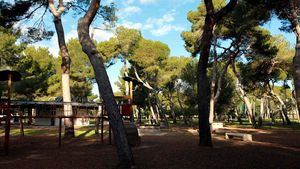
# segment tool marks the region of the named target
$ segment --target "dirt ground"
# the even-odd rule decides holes
[[[178,127],[167,130],[162,130],[155,132],[143,133],[141,146],[133,148],[134,155],[137,169],[198,169],[214,168],[253,169],[285,168],[287,169],[300,168],[300,131],[296,130],[284,129],[260,130],[248,129],[226,128],[217,132],[213,136],[214,147],[210,148],[198,147],[198,140],[197,131],[191,128]],[[0,168],[3,169],[92,169],[106,169],[115,168],[117,164],[117,157],[114,146],[108,144],[108,139],[105,140],[105,144],[102,145],[99,137],[77,138],[68,141],[64,140],[61,148],[58,148],[58,139],[54,136],[39,136],[26,136],[22,138],[15,136],[11,138],[10,156],[4,156],[2,145],[0,148]],[[246,142],[239,140],[232,139],[228,140],[224,139],[224,132],[238,132],[251,133],[253,136],[253,142]],[[0,143],[3,145],[3,137],[2,135]]]

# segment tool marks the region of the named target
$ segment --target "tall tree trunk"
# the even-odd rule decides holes
[[[211,44],[212,36],[212,32],[214,27],[216,23],[233,10],[237,3],[237,0],[232,0],[224,7],[216,13],[214,11],[214,6],[212,0],[204,0],[206,8],[205,24],[202,29],[202,38],[197,41],[198,43],[195,50],[196,53],[200,51],[200,56],[197,68],[197,79],[198,97],[199,131],[199,146],[212,146],[212,141],[210,128],[209,121],[209,108],[208,110],[209,105],[208,101],[209,99],[208,90],[209,82],[208,84],[207,69],[208,60],[210,53]]]
[[[297,4],[300,3],[296,0],[290,0],[291,14],[290,21],[293,28],[294,33],[296,37],[295,55],[293,61],[293,71],[294,85],[295,87],[296,99],[299,113],[300,111],[300,26],[298,18],[299,17],[297,11],[299,10]]]
[[[57,12],[54,6],[53,1],[54,0],[50,0],[48,1],[50,9],[54,17],[54,21],[55,27],[57,33],[58,41],[59,46],[62,57],[62,62],[61,66],[62,74],[62,93],[64,105],[64,115],[67,116],[72,116],[72,108],[71,104],[70,79],[70,69],[71,61],[66,43],[65,42],[65,38],[64,31],[61,19],[61,13],[64,11],[63,2],[62,0],[59,1],[59,7]],[[65,137],[73,137],[75,136],[74,131],[74,122],[72,118],[66,118],[64,119],[65,131]]]
[[[215,108],[215,91],[217,75],[217,53],[216,49],[217,43],[217,38],[214,32],[213,34],[213,40],[214,44],[213,49],[213,71],[210,88],[210,94],[209,115],[209,124],[212,125],[214,118]]]
[[[132,165],[134,165],[134,160],[132,152],[127,139],[126,133],[122,119],[116,102],[114,97],[112,88],[101,56],[89,35],[89,29],[90,25],[94,19],[97,12],[100,6],[100,0],[92,0],[92,1],[88,10],[84,17],[79,19],[77,28],[78,32],[79,41],[81,45],[83,50],[87,55],[93,67],[97,84],[108,113],[109,121],[113,131],[114,139],[117,150],[119,161],[119,168],[131,168]]]

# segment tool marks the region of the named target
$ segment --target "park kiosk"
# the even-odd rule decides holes
[[[9,142],[10,126],[11,114],[10,112],[11,96],[12,82],[21,80],[21,75],[19,72],[11,70],[7,69],[9,70],[4,70],[0,71],[0,81],[6,81],[8,82],[7,87],[7,99],[1,104],[2,106],[2,110],[4,110],[5,114],[6,115],[2,117],[5,119],[5,134],[4,147],[5,152],[6,156],[9,152],[8,153],[9,147]],[[2,90],[1,92],[1,97],[2,95]]]

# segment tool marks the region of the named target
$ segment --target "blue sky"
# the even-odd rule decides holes
[[[189,56],[189,55],[184,48],[184,43],[180,35],[182,31],[189,30],[191,25],[186,18],[188,12],[192,10],[196,10],[201,1],[202,0],[102,0],[101,3],[107,3],[114,2],[118,9],[117,16],[119,17],[118,24],[130,28],[135,28],[141,30],[143,37],[147,39],[158,40],[168,44],[171,50],[171,56]],[[67,40],[74,37],[77,37],[76,27],[78,18],[74,18],[70,15],[64,15],[62,18],[65,30],[65,35]],[[293,45],[295,42],[295,37],[293,34],[280,32],[278,28],[280,27],[281,23],[275,17],[271,21],[264,25],[264,28],[269,29],[273,35],[278,34],[283,34]],[[48,47],[52,54],[57,55],[58,53],[58,47],[56,33],[55,36],[49,41],[40,42],[34,45],[39,46]],[[114,82],[118,80],[119,70],[121,64],[120,62],[115,65],[110,67],[108,71],[112,85],[114,86]],[[94,39],[100,41],[107,40],[114,35],[111,32],[96,30]],[[47,29],[55,30],[52,21],[52,17],[49,11],[44,18]],[[23,23],[19,23],[23,26],[32,25],[33,21]],[[102,25],[100,20],[93,25],[98,27]],[[44,11],[38,11],[37,17]],[[97,93],[96,87],[93,92]],[[117,88],[113,87],[116,92]]]

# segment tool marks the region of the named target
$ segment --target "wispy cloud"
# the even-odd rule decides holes
[[[131,14],[137,13],[141,12],[141,8],[140,8],[136,6],[130,6],[126,7],[124,10],[123,8],[123,12]]]
[[[123,2],[123,6],[124,4],[125,6],[133,4],[135,1],[136,0],[124,0]]]
[[[173,10],[163,15],[162,17],[158,18],[151,17],[146,20],[145,23],[136,22],[132,22],[127,20],[124,20],[121,25],[128,28],[132,28],[142,30],[149,31],[152,35],[157,36],[162,36],[167,34],[171,32],[171,31],[175,31],[179,32],[184,30],[185,28],[179,25],[175,25],[174,26],[173,21],[175,21],[175,17],[176,13],[175,10]]]
[[[140,3],[145,5],[149,4],[153,4],[157,2],[159,0],[139,0]]]
[[[138,23],[127,21],[125,20],[121,25],[127,28],[136,29],[140,30],[141,29],[143,28],[143,24],[142,23]]]

